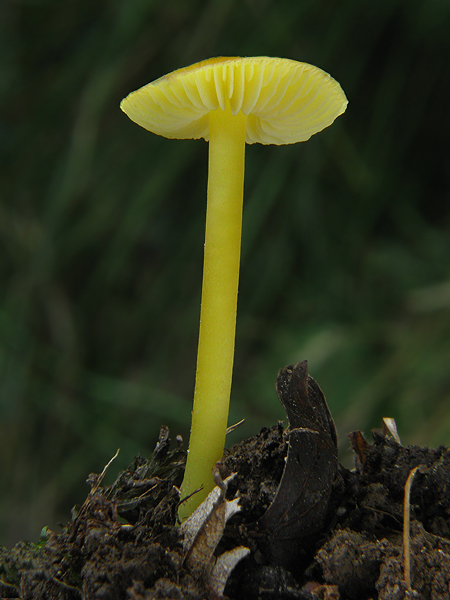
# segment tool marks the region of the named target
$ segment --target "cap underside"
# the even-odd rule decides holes
[[[346,109],[347,100],[341,87],[332,77],[320,69],[311,65],[287,59],[258,57],[254,58],[222,58],[210,59],[173,72],[129,94],[121,103],[122,110],[136,123],[154,133],[165,137],[181,139],[200,138],[209,139],[209,111],[230,108],[234,116],[240,111],[248,116],[246,142],[279,145],[305,141],[313,135],[327,127]]]

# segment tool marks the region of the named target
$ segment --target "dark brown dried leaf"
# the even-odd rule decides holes
[[[322,392],[315,380],[308,375],[307,362],[303,361],[295,366],[291,365],[280,371],[277,380],[277,394],[286,411],[289,422],[289,447],[284,472],[274,500],[259,522],[263,534],[262,553],[273,563],[296,569],[314,549],[314,543],[326,524],[328,514],[330,494],[338,471],[337,446],[337,437],[334,423]]]

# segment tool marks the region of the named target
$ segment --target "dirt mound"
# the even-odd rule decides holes
[[[250,548],[250,553],[231,571],[224,594],[234,600],[270,599],[345,600],[420,598],[424,600],[450,599],[450,452],[445,448],[405,447],[381,431],[373,432],[373,443],[369,444],[359,432],[351,435],[357,466],[351,472],[334,462],[334,436],[324,409],[318,427],[310,420],[305,428],[293,423],[288,411],[290,427],[286,429],[280,423],[234,446],[225,453],[220,469],[222,477],[236,473],[227,490],[229,500],[238,496],[241,510],[229,519],[216,551],[217,556],[238,546]],[[101,476],[90,476],[91,491],[82,507],[76,510],[61,534],[46,530],[37,544],[20,543],[11,550],[0,549],[0,598],[29,598],[35,600],[117,599],[146,600],[161,598],[198,600],[217,597],[206,577],[194,577],[186,562],[186,552],[176,517],[186,454],[179,439],[172,449],[167,428],[163,428],[151,459],[138,458],[110,487],[101,487]],[[403,524],[406,481],[412,470],[418,466],[410,493],[410,541],[411,587],[408,593],[405,580]],[[305,392],[321,403],[320,389],[307,378]],[[296,400],[306,401],[303,393]],[[295,476],[294,466],[302,472]]]

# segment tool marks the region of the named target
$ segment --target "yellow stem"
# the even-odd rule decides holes
[[[210,113],[209,134],[209,163],[203,282],[196,378],[189,448],[185,474],[181,490],[181,499],[202,487],[201,491],[180,506],[179,515],[182,520],[190,515],[214,487],[212,472],[215,463],[222,458],[227,425],[234,353],[242,220],[245,149],[245,140],[247,117],[241,113],[233,116],[228,105],[225,111],[219,109]]]

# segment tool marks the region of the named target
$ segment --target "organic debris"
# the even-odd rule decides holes
[[[218,468],[216,466],[214,476],[216,486],[202,503],[186,521],[181,525],[180,530],[183,536],[183,548],[186,554],[185,559],[185,565],[196,579],[203,579],[210,590],[217,597],[222,597],[224,589],[230,574],[239,561],[251,551],[247,547],[240,546],[224,553],[216,560],[213,555],[222,537],[227,521],[240,511],[238,496],[230,501],[225,498],[229,482],[234,478],[236,474],[232,474],[222,482]]]
[[[259,521],[259,526],[264,535],[259,545],[262,552],[271,563],[287,567],[295,573],[307,565],[312,556],[317,539],[322,533],[329,516],[329,502],[333,486],[338,487],[337,433],[323,393],[315,380],[308,375],[307,362],[303,361],[295,366],[291,365],[280,371],[277,380],[277,394],[287,413],[289,425],[286,435],[288,442],[288,450],[285,468],[275,498],[266,512]]]
[[[102,488],[98,476],[90,476],[91,490],[82,508],[74,511],[73,518],[59,534],[46,529],[37,544],[19,543],[11,551],[0,547],[0,597],[39,600],[97,600],[215,599],[223,595],[233,600],[403,600],[416,597],[425,600],[450,599],[450,451],[443,447],[435,449],[401,445],[393,436],[393,423],[372,432],[372,444],[358,431],[350,435],[357,468],[351,471],[337,465],[334,427],[319,386],[307,374],[306,363],[280,371],[278,382],[279,397],[288,408],[289,426],[286,430],[280,423],[228,449],[216,473],[217,487],[196,522],[178,527],[177,518],[185,456],[180,438],[172,448],[167,428],[162,428],[157,447],[149,459],[138,457],[113,485]],[[404,571],[404,498],[409,498],[410,581]],[[284,549],[288,544],[301,561],[291,566]],[[406,485],[412,471],[419,465],[411,488]],[[310,537],[302,536],[303,526]]]

